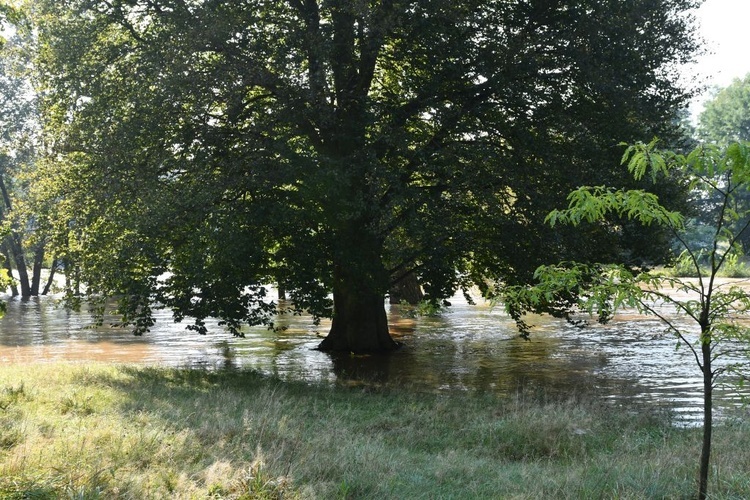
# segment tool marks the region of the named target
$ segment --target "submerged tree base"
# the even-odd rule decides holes
[[[318,350],[332,352],[350,352],[358,354],[387,353],[397,349],[401,346],[390,335],[387,315],[385,309],[385,288],[376,286],[378,280],[373,277],[378,275],[369,271],[365,272],[361,268],[363,262],[375,262],[376,269],[381,267],[377,255],[370,258],[361,258],[354,264],[336,267],[334,274],[336,278],[333,293],[333,317],[329,333],[319,346]]]
[[[392,352],[399,348],[401,344],[395,341],[388,330],[388,318],[383,307],[348,309],[349,315],[339,309],[340,315],[334,316],[331,330],[318,347],[319,350],[327,352],[351,352],[357,354],[374,354]]]
[[[387,329],[383,332],[379,331],[375,331],[371,328],[344,328],[336,329],[332,329],[319,345],[317,349],[324,352],[349,352],[357,354],[382,354],[392,352],[402,347],[402,344],[392,339]]]

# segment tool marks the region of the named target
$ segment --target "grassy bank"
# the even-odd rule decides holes
[[[502,400],[487,396],[416,394],[405,390],[398,393],[307,386],[270,380],[251,373],[231,374],[95,365],[41,364],[0,366],[0,498],[530,498],[684,498],[693,496],[699,441],[697,430],[675,428],[663,417],[630,414],[591,403]],[[750,498],[750,425],[736,422],[716,428],[712,498]]]

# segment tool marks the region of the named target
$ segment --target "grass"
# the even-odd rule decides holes
[[[750,264],[747,263],[747,256],[741,258],[738,254],[730,254],[719,270],[717,276],[725,278],[746,278],[750,277]],[[680,278],[685,277],[698,277],[698,271],[690,256],[684,251],[676,260],[673,266],[669,267],[661,268],[660,272],[668,276]],[[711,273],[710,267],[707,262],[702,261],[700,267],[700,274],[708,277]]]
[[[671,426],[668,415],[635,414],[588,400],[549,401],[462,394],[420,394],[406,388],[398,392],[317,386],[277,381],[251,372],[213,372],[103,365],[37,364],[0,366],[0,498],[78,498],[82,499],[203,498],[265,499],[278,498],[690,498],[694,494],[700,431]],[[716,427],[711,488],[712,498],[750,498],[750,424],[737,420]]]

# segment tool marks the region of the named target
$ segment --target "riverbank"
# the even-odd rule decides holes
[[[582,498],[688,498],[694,493],[700,430],[672,426],[668,415],[630,414],[594,401],[550,401],[463,394],[426,394],[408,390],[367,390],[282,382],[250,372],[213,372],[95,364],[50,363],[0,366],[0,498]],[[750,423],[730,420],[715,429],[711,498],[750,498]]]

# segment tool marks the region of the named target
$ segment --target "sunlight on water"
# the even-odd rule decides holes
[[[701,410],[701,375],[690,352],[687,348],[676,349],[676,339],[663,333],[664,328],[656,319],[633,315],[620,315],[607,325],[594,324],[582,329],[545,316],[528,318],[535,327],[530,342],[519,339],[513,321],[499,309],[493,310],[487,304],[471,306],[459,295],[452,300],[453,306],[439,317],[406,318],[396,306],[388,308],[392,335],[405,345],[401,350],[387,357],[339,355],[333,356],[314,350],[331,323],[314,324],[308,316],[280,316],[275,324],[286,328],[278,333],[261,327],[247,329],[245,338],[234,338],[210,321],[208,336],[185,330],[185,324],[175,324],[167,311],[157,311],[157,323],[150,333],[138,338],[125,329],[107,326],[92,328],[89,314],[66,311],[51,297],[8,300],[8,312],[0,322],[0,363],[16,363],[93,360],[106,362],[216,369],[253,369],[287,379],[369,386],[410,386],[423,391],[461,390],[506,394],[529,392],[556,398],[592,393],[628,411],[640,405],[665,407],[684,422],[698,421]],[[731,403],[740,401],[730,391],[723,391],[717,399]]]

